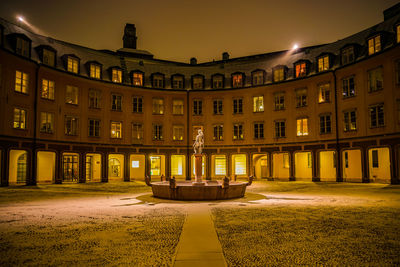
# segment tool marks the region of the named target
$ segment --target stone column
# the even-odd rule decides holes
[[[289,153],[289,181],[293,181],[297,180],[295,178],[295,164],[294,155],[294,151],[290,150],[292,151],[287,152]]]
[[[204,185],[204,182],[202,182],[202,154],[194,154],[195,158],[195,182],[192,184],[197,185]]]
[[[59,150],[57,150],[56,155],[56,167],[55,165],[56,172],[55,170],[56,175],[55,180],[55,184],[62,184],[63,178],[63,151]]]
[[[400,183],[399,178],[398,167],[398,146],[394,144],[393,143],[390,147],[390,151],[391,153],[390,157],[391,173],[391,184],[398,184]]]
[[[172,154],[169,153],[165,154],[165,175],[164,173],[165,178],[169,177],[172,178],[171,173],[171,155]]]
[[[318,154],[316,150],[312,150],[311,152],[312,164],[312,181],[317,182],[321,181],[320,180],[320,178],[318,174],[318,156],[317,156]]]
[[[9,165],[9,152],[7,148],[2,148],[1,161],[0,160],[1,176],[1,186],[7,186],[9,185],[8,181],[9,171],[8,163]]]
[[[368,151],[367,147],[364,146],[362,147],[361,148],[362,167],[362,182],[364,183],[368,183],[370,182],[369,175],[368,157]]]
[[[274,180],[272,170],[273,172],[273,154],[271,152],[267,152],[267,156],[268,176],[267,180],[272,181]]]
[[[83,153],[79,153],[79,175],[78,182],[81,183],[85,183],[86,181],[86,157],[85,153],[81,152]]]
[[[108,153],[104,153],[102,156],[102,167],[101,178],[101,182],[108,182]]]
[[[124,155],[124,162],[125,160],[124,169],[124,180],[125,182],[129,182],[130,180],[130,154],[127,152],[125,152]]]

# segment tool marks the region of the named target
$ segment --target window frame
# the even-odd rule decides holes
[[[152,140],[155,141],[162,141],[164,140],[163,131],[163,124],[161,123],[153,123],[152,126]]]
[[[382,35],[380,34],[375,34],[367,39],[367,43],[368,55],[369,56],[373,55],[382,51]]]
[[[40,98],[46,100],[54,101],[55,99],[55,82],[53,81],[48,79],[42,78],[42,85],[40,94]],[[48,94],[47,98],[44,94],[45,91],[44,90],[45,84],[47,87],[47,96]],[[49,85],[53,84],[52,85],[52,86]]]
[[[213,115],[222,115],[224,114],[223,109],[224,111],[223,99],[213,99]]]
[[[30,81],[29,77],[29,73],[24,72],[20,70],[16,70],[15,72],[15,76],[14,91],[15,92],[26,95],[29,95],[29,81]],[[21,76],[22,77],[17,77],[18,75],[19,72]],[[17,81],[20,80],[20,82]]]
[[[232,111],[235,116],[236,115],[243,114],[243,98],[241,97],[236,97],[232,99],[232,108],[233,106]]]
[[[54,132],[54,120],[55,116],[54,113],[50,112],[42,111],[40,113],[40,122],[39,129],[40,133],[51,134],[55,133]],[[46,117],[46,121],[47,122],[43,123],[43,115],[47,116]]]
[[[123,122],[121,121],[115,121],[111,120],[110,123],[110,138],[113,139],[122,139],[122,132],[123,134],[122,126]],[[115,133],[113,133],[113,126],[115,126]],[[119,126],[119,133],[118,135],[118,131],[117,126]]]
[[[201,90],[205,88],[205,79],[204,75],[198,74],[194,74],[196,75],[192,75],[191,80],[191,88],[195,90]],[[195,86],[196,82],[195,84],[195,79],[201,79],[201,86],[199,87]]]
[[[130,77],[131,75],[131,83],[133,86],[140,87],[144,87],[145,81],[145,75],[143,71],[138,70],[134,70],[133,72],[132,70]],[[135,74],[137,74],[141,76],[141,80],[139,79],[141,81],[137,84],[136,85],[137,78],[135,78]]]
[[[184,100],[182,99],[175,98],[177,99],[172,99],[172,114],[176,116],[183,116],[184,114]],[[178,105],[175,105],[175,101],[176,102],[179,101],[181,102],[181,105],[178,106],[181,106],[180,111],[181,112],[176,113],[175,111],[175,107]]]
[[[223,89],[225,86],[225,76],[223,74],[217,73],[218,74],[213,74],[211,77],[211,81],[212,89]],[[216,81],[216,78],[221,78],[220,82],[218,79],[218,83],[219,81],[221,86],[215,86],[216,84],[215,85]]]
[[[161,89],[165,88],[165,75],[161,73],[157,72],[151,74],[151,79],[152,87],[155,88]],[[162,84],[159,83],[161,82]],[[157,84],[156,82],[157,80]]]
[[[333,133],[332,132],[332,115],[329,113],[319,114],[319,129],[320,135],[329,134]],[[323,121],[323,128],[322,125],[322,118],[324,118]],[[326,119],[329,117],[329,120]],[[324,131],[321,130],[324,129]],[[329,121],[329,125],[328,123]]]
[[[88,137],[93,137],[98,138],[102,135],[100,135],[101,131],[101,119],[92,118],[88,118]],[[90,135],[91,131],[92,129],[93,131],[94,135]],[[91,122],[93,122],[93,125],[92,124],[91,126]],[[92,125],[93,126],[93,130],[92,127]],[[96,125],[97,124],[99,125]]]
[[[180,74],[174,74],[172,75],[171,76],[171,88],[174,89],[182,90],[185,89],[185,79],[184,75]]]
[[[164,115],[165,111],[165,103],[164,98],[158,97],[153,97],[152,100],[152,114],[155,115]],[[160,103],[156,103],[154,102],[158,100],[162,100],[161,101]],[[156,109],[154,108],[157,107]]]
[[[111,93],[111,111],[115,111],[122,112],[123,110],[123,95],[119,93]]]
[[[307,107],[308,105],[308,88],[306,87],[302,87],[304,88],[299,88],[295,89],[296,101],[296,108],[300,108]],[[304,92],[306,93],[301,93]],[[306,98],[303,98],[304,97]]]
[[[69,105],[75,105],[75,106],[79,105],[79,88],[77,86],[71,85],[66,85],[65,96],[65,103]],[[76,93],[76,97],[73,98],[76,98],[76,103],[72,102],[67,102],[68,98],[68,88],[75,89],[72,91],[76,92],[74,94]]]
[[[142,122],[132,122],[131,126],[132,128],[131,136],[132,142],[133,143],[135,143],[143,141],[144,137],[144,127]],[[135,138],[134,135],[135,131],[137,134],[136,133],[136,137],[140,137],[139,138]],[[139,126],[140,127],[136,127],[136,131],[135,130],[135,126]]]
[[[192,100],[193,108],[193,115],[195,116],[199,116],[203,115],[203,99],[194,99]]]
[[[245,74],[241,72],[236,72],[231,74],[231,88],[240,88],[244,87],[245,81]]]
[[[101,109],[101,99],[102,91],[98,89],[89,88],[88,93],[88,107],[91,109]],[[98,104],[93,105],[91,100],[92,98],[91,93],[94,93],[95,97],[96,98],[93,98],[97,100],[94,102]]]
[[[279,120],[274,120],[274,137],[275,139],[286,138],[286,120],[284,119],[277,119]]]
[[[244,123],[240,122],[235,122],[237,123],[233,123],[233,133],[232,137],[233,141],[239,141],[244,140]]]
[[[251,78],[252,86],[254,86],[263,85],[265,82],[265,78],[266,74],[265,70],[260,69],[256,69],[251,72]],[[258,79],[256,79],[255,78],[257,74],[262,77],[261,82],[256,82],[254,81],[256,80],[258,81]]]
[[[377,103],[375,104],[369,105],[368,107],[369,123],[370,129],[377,128],[385,127],[386,120],[385,119],[385,112],[384,103]],[[373,120],[372,117],[372,108],[376,108],[377,110],[375,111],[376,113],[375,117],[376,125],[372,125]],[[382,111],[382,123],[380,123],[379,115],[379,111],[378,108],[381,107]]]
[[[262,121],[255,121],[257,122],[253,122],[253,139],[258,140],[264,139],[264,124],[266,124]],[[259,129],[263,128],[262,129],[262,130]],[[260,127],[261,126],[263,127]]]
[[[222,123],[216,123],[218,124],[213,124],[213,141],[223,141],[224,139],[224,127]]]
[[[309,128],[310,130],[309,123],[309,118],[307,117],[300,117],[296,118],[296,135],[297,137],[301,137],[308,136],[309,134]],[[306,122],[306,129],[304,129],[304,119]],[[300,130],[299,127],[299,120],[300,122]]]
[[[27,113],[27,109],[22,107],[14,107],[13,110],[13,114],[12,127],[13,129],[22,130],[27,130],[27,120],[28,118]],[[15,121],[15,117],[17,109],[19,112],[19,120],[17,121]],[[14,127],[16,126],[16,122],[19,126],[18,127]],[[21,127],[21,123],[23,123],[23,127]],[[23,118],[23,120],[20,119]],[[22,115],[23,112],[23,117]]]
[[[274,111],[278,111],[285,110],[285,92],[276,92],[273,94],[274,100]]]
[[[353,132],[357,131],[357,110],[355,107],[354,109],[344,110],[343,113],[343,131],[346,132]],[[354,123],[352,119],[353,118],[351,113],[354,113]],[[354,127],[351,126],[355,125],[354,126]]]
[[[174,141],[183,142],[184,140],[184,125],[180,124],[176,124],[172,125],[172,140]],[[178,136],[182,138],[181,139],[177,138],[179,139],[174,138],[176,137],[175,134],[175,130],[177,129],[181,129],[181,136]]]
[[[143,96],[134,95],[133,97],[132,95],[132,113],[141,114],[143,114]],[[136,101],[136,110],[135,107],[135,99]]]
[[[64,134],[68,136],[78,136],[79,122],[79,118],[75,116],[71,115],[65,115],[64,118]],[[67,132],[67,125],[68,119],[71,119],[71,128],[73,131],[70,133]],[[72,128],[72,124],[73,125],[72,121],[76,121],[75,129],[73,126]]]
[[[368,93],[378,92],[379,91],[383,91],[384,89],[384,70],[382,65],[380,65],[367,71],[367,79]],[[382,80],[381,81],[381,86],[382,87],[378,88],[378,79],[375,74],[374,81],[374,88],[370,87],[372,86],[371,79],[372,78],[371,75],[373,73],[376,73],[379,69]]]
[[[264,102],[264,95],[257,95],[259,96],[254,96],[252,97],[253,101],[253,113],[259,113],[264,112],[265,108],[263,107],[265,107]],[[256,102],[256,101],[260,101],[260,98],[262,98],[262,106],[258,105],[261,104]]]

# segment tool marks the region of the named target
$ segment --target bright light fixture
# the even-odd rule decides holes
[[[25,22],[24,18],[21,16],[17,16],[18,21],[23,22]]]
[[[294,44],[292,49],[294,50],[298,49],[298,44]]]

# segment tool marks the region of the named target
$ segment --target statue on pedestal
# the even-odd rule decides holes
[[[201,129],[198,130],[198,135],[196,137],[195,141],[193,145],[195,155],[196,154],[202,154],[202,151],[204,147],[204,135]]]
[[[201,129],[199,129],[194,144],[193,143],[195,162],[195,180],[194,185],[204,185],[204,182],[202,182],[202,151],[204,147],[204,135]]]

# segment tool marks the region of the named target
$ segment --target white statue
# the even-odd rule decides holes
[[[198,130],[198,135],[196,137],[195,141],[193,145],[194,149],[194,153],[197,154],[201,154],[204,147],[204,135],[201,129]]]

